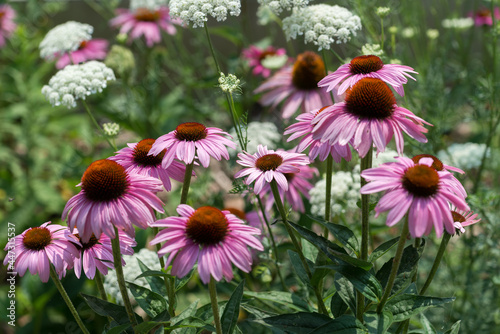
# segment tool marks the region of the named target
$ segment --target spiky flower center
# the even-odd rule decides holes
[[[51,243],[52,238],[51,235],[50,230],[44,227],[35,227],[30,229],[24,234],[23,241],[24,246],[28,249],[38,251],[42,250]]]
[[[88,42],[89,41],[82,41],[80,44],[78,49],[80,50],[85,48],[87,46]]]
[[[491,11],[487,9],[480,9],[482,10],[478,10],[476,14],[478,15],[476,16],[483,17],[491,17]]]
[[[199,245],[214,245],[223,242],[228,232],[229,232],[227,219],[223,213],[219,209],[209,206],[204,206],[197,209],[189,219],[186,225],[186,234],[193,242]]]
[[[318,88],[317,83],[326,76],[325,67],[323,61],[320,56],[313,52],[308,51],[298,55],[297,59],[294,64],[292,72],[292,82],[295,87],[302,90],[309,90]]]
[[[459,213],[455,211],[451,211],[453,221],[456,222],[462,223],[466,221],[466,218],[464,216]]]
[[[410,167],[405,173],[402,179],[403,188],[415,196],[420,197],[428,197],[432,196],[436,194],[438,190],[439,176],[437,172],[434,168],[424,165],[415,165],[417,166]]]
[[[283,160],[283,159],[280,155],[276,154],[268,154],[261,157],[256,160],[256,167],[260,169],[262,171],[268,171],[272,170],[274,171],[282,164]]]
[[[260,54],[259,58],[259,62],[260,62],[264,59],[269,56],[273,56],[277,54],[276,53],[274,50],[266,50],[268,51],[264,51]]]
[[[142,166],[155,167],[160,165],[164,156],[166,152],[166,149],[161,152],[157,155],[148,155],[151,148],[155,141],[155,139],[145,139],[138,142],[133,151],[133,159],[135,163]]]
[[[84,251],[91,248],[97,244],[98,242],[98,240],[94,234],[93,232],[88,242],[83,242],[79,234],[78,233],[73,235],[78,238],[79,241],[82,246],[80,248],[80,246],[75,244],[75,247],[79,250],[84,250]]]
[[[291,180],[295,177],[296,173],[284,173],[284,175],[288,182],[293,181]]]
[[[430,158],[433,160],[432,167],[438,171],[442,171],[444,168],[444,166],[442,162],[436,157],[432,155],[428,154],[421,154],[413,157],[412,160],[417,165],[421,158]]]
[[[380,70],[385,65],[379,57],[372,55],[365,55],[363,56],[359,56],[352,59],[349,65],[350,71],[353,74],[366,74]]]
[[[316,117],[318,115],[327,108],[330,106],[326,106],[324,107],[323,107],[316,112],[314,116]]]
[[[135,12],[134,16],[137,21],[145,21],[152,22],[157,21],[160,17],[159,11],[152,11],[146,8],[138,8]]]
[[[246,213],[241,210],[234,208],[227,208],[223,210],[226,210],[230,212],[230,213],[243,220],[246,220]]]
[[[345,101],[347,110],[352,114],[361,118],[374,119],[385,119],[391,116],[394,111],[394,106],[396,102],[394,95],[386,83],[379,79],[373,78],[363,78],[347,91]]]
[[[129,183],[125,169],[120,165],[114,161],[104,159],[93,162],[86,170],[82,178],[82,189],[84,190],[86,198],[92,201],[101,202],[107,202],[118,198],[125,194],[128,188]]]
[[[203,139],[207,137],[207,128],[203,125],[199,123],[193,122],[186,122],[188,123],[183,123],[177,126],[175,132],[175,137],[180,140],[191,141],[197,141]]]

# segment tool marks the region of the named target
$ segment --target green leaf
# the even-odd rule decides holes
[[[98,314],[102,316],[109,316],[114,319],[117,323],[121,325],[130,323],[126,310],[124,306],[117,305],[93,296],[81,293],[81,295],[92,310],[94,310]],[[143,321],[141,317],[134,313],[135,317],[138,322],[142,322]]]
[[[171,319],[171,324],[175,325],[178,324],[182,323],[183,320],[190,317],[195,315],[196,312],[199,299],[192,303],[185,309],[179,314]],[[196,330],[192,328],[181,328],[174,330],[173,333],[178,334],[189,334],[193,332],[193,330],[196,334]]]
[[[444,304],[449,303],[455,300],[455,298],[440,298],[436,297],[422,296],[411,294],[402,294],[393,297],[386,303],[385,309],[393,314],[394,318],[394,322],[399,322],[408,319],[412,316],[421,312],[428,308],[432,307],[436,307]]]
[[[459,334],[460,327],[461,323],[461,320],[457,320],[459,321],[455,322],[449,330],[444,333],[446,334]]]
[[[305,269],[299,256],[297,252],[290,250],[288,250],[288,252],[290,259],[292,265],[297,275],[301,282],[308,286],[311,286],[311,283],[309,279]],[[315,264],[306,259],[309,265],[309,268],[313,268]]]
[[[398,269],[397,275],[392,289],[391,294],[395,294],[405,288],[411,283],[411,279],[414,274],[417,270],[418,262],[423,251],[425,242],[422,238],[422,244],[417,249],[412,245],[410,245],[404,249],[400,265]],[[377,273],[376,277],[380,282],[382,286],[386,286],[391,271],[394,257],[390,259],[390,260],[383,265]]]
[[[243,295],[245,280],[242,280],[238,286],[236,287],[227,303],[221,318],[221,324],[223,333],[232,334],[235,328],[238,318],[240,307],[240,305]]]
[[[333,315],[335,319],[343,315],[347,311],[348,307],[348,306],[341,297],[339,293],[337,292],[332,296],[331,301],[330,307],[332,315]]]
[[[137,259],[138,263],[141,270],[143,273],[136,278],[144,277],[148,283],[152,291],[161,295],[167,295],[164,279],[160,278],[159,276],[165,277],[166,274],[161,271],[154,271],[149,268],[138,258]]]
[[[297,295],[287,292],[276,291],[266,292],[255,292],[245,291],[244,295],[248,297],[253,297],[262,300],[268,301],[286,306],[287,307],[299,311],[312,311],[311,306]]]
[[[422,312],[420,315],[420,317],[421,323],[425,334],[437,334],[437,332],[430,322],[425,316]]]
[[[332,265],[324,266],[325,268],[329,268],[335,271],[343,276],[350,281],[355,288],[359,291],[367,298],[371,300],[376,302],[380,301],[383,292],[381,284],[378,281],[370,272],[360,268],[347,264],[341,265]]]
[[[276,316],[265,318],[258,321],[265,323],[273,328],[277,328],[287,332],[288,333],[306,334],[310,332],[316,328],[333,320],[329,317],[318,313],[301,312],[290,314],[284,314]]]
[[[167,308],[167,303],[164,297],[148,289],[133,283],[127,282],[129,289],[137,302],[142,309],[152,318],[153,318],[165,311]]]
[[[349,307],[354,314],[356,311],[356,295],[354,287],[351,282],[344,277],[338,273],[335,273],[334,279],[334,283],[336,290],[337,288],[337,293],[341,298]]]
[[[344,315],[318,327],[308,334],[329,334],[333,333],[338,334],[349,334],[368,333],[368,332],[361,322],[360,322],[354,317],[350,315]]]
[[[132,328],[130,324],[128,323],[125,324],[116,326],[112,328],[105,332],[107,334],[119,334],[128,329],[128,328]]]
[[[370,334],[385,334],[390,326],[393,322],[393,316],[389,311],[385,311],[381,314],[374,312],[368,312],[363,314],[365,326],[368,330]]]
[[[162,329],[165,324],[169,324],[166,322],[147,321],[139,324],[135,327],[135,332],[138,333],[148,333],[154,328],[160,325],[161,325]]]
[[[210,27],[209,32],[210,30],[210,34],[217,35],[221,37],[226,39],[234,44],[234,45],[239,46],[241,45],[244,38],[241,33],[234,29],[228,26],[221,26],[217,27]]]
[[[176,292],[182,288],[192,277],[195,271],[196,271],[197,265],[194,266],[194,267],[188,274],[181,278],[175,278],[175,290]]]
[[[307,215],[312,219],[318,222],[327,228],[337,239],[341,243],[345,246],[352,250],[356,255],[359,255],[359,244],[358,240],[352,231],[347,227],[339,224],[335,224],[327,221],[321,218]]]
[[[399,240],[400,237],[397,237],[385,242],[380,245],[370,254],[369,258],[369,262],[373,262],[372,263],[382,256],[395,246]]]

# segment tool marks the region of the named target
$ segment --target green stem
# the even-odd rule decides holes
[[[399,325],[396,332],[397,334],[400,330],[401,331],[406,334],[409,328],[410,319],[407,319]],[[411,283],[413,283],[417,281],[418,273],[418,262],[416,265],[415,272],[411,279]],[[414,248],[416,249],[420,246],[422,239],[423,238],[415,238],[414,244]]]
[[[220,320],[218,304],[217,298],[217,294],[215,281],[211,275],[209,283],[209,290],[211,302],[215,325],[217,334],[222,334],[222,328]]]
[[[50,275],[54,283],[59,291],[61,295],[71,312],[77,323],[84,334],[90,334],[89,332],[83,323],[74,306],[66,292],[55,270],[51,264],[50,267]]]
[[[424,285],[420,291],[420,295],[424,294],[431,283],[436,273],[441,261],[448,243],[451,237],[451,235],[446,232],[445,231],[437,254],[433,264],[430,272]]]
[[[168,310],[170,317],[174,317],[175,315],[175,290],[171,291],[169,282],[170,278],[164,277],[164,283],[166,288],[168,299]],[[161,269],[166,269],[164,259],[162,255],[160,258],[159,256],[159,260],[161,267]],[[159,233],[159,228],[157,227],[153,227],[153,232],[155,236]],[[159,243],[155,245],[157,253],[159,252],[161,248],[161,244]]]
[[[279,264],[278,251],[272,230],[266,215],[266,211],[258,194],[257,196],[258,204],[263,216],[263,218],[267,227],[269,234],[270,239],[273,250],[275,262],[276,267],[278,275],[284,291],[287,291],[288,289],[284,281],[280,268]]]
[[[311,281],[312,275],[309,266],[298,241],[291,226],[288,222],[284,206],[281,200],[279,193],[278,186],[275,180],[273,179],[270,184],[274,198],[283,222],[287,231],[296,250],[308,277]],[[317,285],[314,289],[314,291],[317,299],[319,312],[328,316],[328,312],[324,304],[321,292],[319,291]]]
[[[327,158],[326,182],[326,190],[325,211],[325,219],[326,221],[330,221],[331,217],[331,197],[333,169],[333,158],[331,154],[329,154]],[[328,239],[328,230],[325,226],[324,237]]]
[[[82,105],[83,103],[84,108],[91,119],[96,128],[98,129],[107,141],[108,143],[114,151],[117,151],[117,147],[111,142],[109,138],[101,127],[96,120],[87,104],[85,100],[82,100]]]
[[[383,52],[384,48],[384,39],[385,41],[384,32],[384,21],[382,17],[381,20],[381,49]]]
[[[382,313],[385,304],[387,300],[391,293],[398,271],[401,261],[408,233],[409,233],[408,220],[408,216],[406,216],[404,222],[400,238],[398,244],[395,256],[393,260],[391,271],[384,293],[379,304],[377,308],[377,313]]]
[[[213,47],[208,29],[206,22],[204,23],[204,27],[206,34],[206,35],[211,53],[215,63],[217,71],[217,74],[220,75],[221,71],[219,64],[216,57],[214,48]]]
[[[100,296],[103,300],[107,301],[107,295],[105,291],[102,278],[100,273],[97,269],[96,272],[94,279],[95,282]]]
[[[186,167],[181,196],[180,204],[186,204],[191,180],[192,173],[194,165],[193,161],[192,163],[186,165]]]
[[[115,231],[115,238],[111,239],[113,256],[114,262],[114,266],[120,291],[129,320],[135,332],[135,326],[138,324],[133,311],[130,300],[128,296],[127,289],[125,283],[121,259],[122,258],[120,250],[120,246],[118,230],[115,225],[114,229]]]

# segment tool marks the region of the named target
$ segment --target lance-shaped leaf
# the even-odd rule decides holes
[[[165,311],[167,308],[167,303],[164,297],[148,289],[133,283],[127,282],[130,291],[141,308],[152,318],[153,318]]]
[[[388,301],[384,309],[392,313],[394,322],[397,322],[405,320],[416,314],[420,313],[426,309],[431,307],[435,307],[443,305],[443,304],[452,302],[456,298],[442,298],[426,296],[422,296],[411,294],[403,294],[395,296]]]
[[[309,333],[313,330],[320,326],[329,322],[333,319],[329,317],[318,313],[302,312],[290,314],[284,314],[276,316],[264,318],[258,321],[264,323],[274,328],[280,329],[289,333],[305,334]]]
[[[238,318],[241,300],[242,300],[245,281],[243,279],[233,292],[228,302],[227,303],[221,318],[221,324],[223,333],[232,334],[235,328]]]
[[[352,231],[347,227],[339,224],[335,224],[327,221],[319,217],[307,215],[312,219],[318,222],[327,228],[335,237],[341,244],[347,247],[351,250],[357,255],[359,255],[359,244],[358,240]]]

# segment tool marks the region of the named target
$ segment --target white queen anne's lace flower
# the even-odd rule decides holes
[[[90,25],[73,21],[69,21],[55,27],[48,32],[42,41],[39,46],[40,52],[40,56],[45,59],[51,60],[67,52],[71,52],[77,50],[80,46],[82,42],[90,40],[93,32],[93,27]]]
[[[227,15],[238,16],[241,11],[241,4],[240,0],[170,0],[170,16],[174,18],[178,17],[186,24],[192,23],[193,28],[199,27],[203,27],[209,16],[213,17],[218,21],[223,21],[227,19]]]
[[[130,8],[133,12],[139,8],[144,8],[153,11],[157,10],[161,7],[163,6],[167,6],[167,1],[165,0],[131,0],[130,3]]]
[[[291,15],[283,20],[283,29],[287,39],[296,39],[298,35],[304,35],[305,43],[312,43],[318,46],[318,50],[329,49],[332,43],[346,43],[351,37],[356,35],[356,31],[361,29],[361,21],[359,17],[353,14],[345,8],[338,6],[332,6],[323,4],[319,4],[299,9],[294,9]]]
[[[456,167],[464,170],[468,170],[479,167],[486,148],[486,144],[481,144],[469,142],[464,144],[456,143],[452,144],[448,147],[447,151],[439,151],[437,156],[442,162]],[[490,154],[490,149],[485,154],[488,158]]]
[[[248,123],[247,130],[247,137],[248,141],[247,146],[247,152],[251,154],[257,152],[257,147],[260,143],[263,146],[267,146],[268,148],[273,150],[277,149],[278,144],[282,138],[282,134],[278,130],[275,124],[270,122],[258,122],[257,121]],[[237,146],[236,150],[231,150],[230,153],[231,155],[236,156],[237,153],[242,151],[237,140],[238,139],[234,139],[238,146]],[[237,138],[234,128],[228,133],[234,138]]]
[[[69,108],[76,106],[76,99],[84,99],[89,95],[97,92],[101,92],[107,85],[107,81],[111,81],[115,80],[115,76],[113,70],[105,66],[104,63],[96,61],[90,61],[86,63],[77,65],[69,65],[59,71],[50,79],[49,84],[42,87],[42,93],[53,106],[65,105]]]
[[[459,30],[463,29],[467,29],[473,26],[474,25],[474,21],[471,17],[467,17],[465,18],[458,18],[446,19],[442,21],[442,25],[444,28],[451,29],[455,29]]]
[[[310,0],[258,0],[258,3],[262,6],[268,6],[275,14],[279,14],[284,10],[290,10],[293,8],[301,8],[307,6]]]

